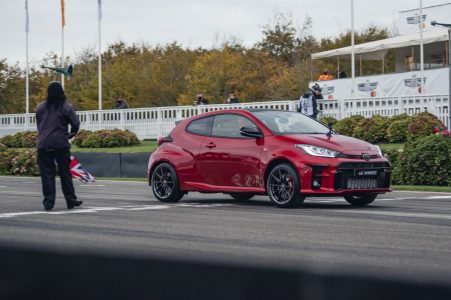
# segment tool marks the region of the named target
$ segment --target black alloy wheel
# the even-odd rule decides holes
[[[366,206],[367,205],[373,202],[376,198],[378,194],[370,193],[364,193],[362,194],[356,194],[346,195],[344,196],[345,200],[353,206],[358,207]]]
[[[177,202],[184,196],[184,192],[179,189],[179,181],[175,170],[170,164],[166,163],[160,163],[154,170],[152,174],[151,180],[151,184],[153,193],[158,200],[164,202]]]
[[[301,206],[305,198],[300,192],[300,182],[297,173],[291,165],[283,163],[274,167],[269,174],[267,180],[267,190],[270,200],[278,207],[286,208],[291,207],[297,207]]]

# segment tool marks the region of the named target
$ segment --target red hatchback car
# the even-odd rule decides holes
[[[390,192],[390,164],[381,154],[379,147],[355,138],[341,135],[319,122],[299,113],[279,110],[245,109],[232,109],[205,113],[182,121],[173,129],[169,136],[158,140],[159,147],[150,157],[148,165],[148,179],[155,197],[162,202],[177,202],[189,191],[230,194],[235,200],[247,200],[256,195],[268,195],[271,201],[278,207],[296,207],[302,204],[306,196],[334,196],[341,195],[353,206],[362,206],[373,202],[379,193]]]

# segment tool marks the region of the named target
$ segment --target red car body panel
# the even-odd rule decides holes
[[[355,164],[379,163],[389,165],[388,161],[379,155],[379,150],[376,146],[354,138],[336,134],[329,135],[319,134],[274,135],[265,125],[249,111],[240,109],[234,109],[207,113],[184,120],[178,124],[170,134],[174,142],[163,143],[150,157],[148,165],[149,185],[153,168],[161,162],[168,162],[176,169],[180,184],[180,189],[184,191],[219,192],[250,192],[260,194],[266,194],[265,176],[271,163],[275,161],[285,161],[291,163],[297,170],[301,185],[301,192],[310,196],[319,195],[339,195],[357,192],[353,189],[336,189],[337,173],[341,165],[348,163]],[[263,132],[264,138],[226,138],[194,134],[186,131],[186,127],[194,120],[219,114],[238,114],[251,120]],[[341,153],[343,157],[328,158],[309,155],[299,148],[295,148],[295,144],[307,144],[332,149]],[[392,190],[387,186],[382,188],[358,189],[358,192],[385,193]],[[321,179],[321,189],[312,189],[312,181],[314,168],[321,169],[313,175]],[[363,152],[373,158],[367,160],[361,158]]]

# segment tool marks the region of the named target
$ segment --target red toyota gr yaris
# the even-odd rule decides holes
[[[379,147],[354,138],[338,134],[323,124],[299,113],[279,110],[245,109],[232,109],[205,113],[182,121],[173,129],[169,136],[158,140],[159,147],[150,157],[148,165],[148,179],[155,197],[162,202],[177,202],[189,191],[230,194],[235,200],[247,200],[256,195],[268,195],[271,201],[278,207],[296,207],[302,204],[306,196],[333,196],[342,195],[346,201],[355,206],[362,206],[373,202],[378,194],[390,191],[390,164],[381,154]]]

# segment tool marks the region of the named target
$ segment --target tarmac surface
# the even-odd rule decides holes
[[[179,203],[169,204],[156,201],[147,182],[100,181],[89,184],[76,183],[76,192],[79,199],[85,201],[81,207],[67,210],[58,182],[56,207],[50,212],[43,211],[40,178],[0,177],[0,243],[28,247],[42,247],[72,252],[121,253],[133,255],[196,260],[213,262],[269,266],[273,265],[313,269],[322,272],[349,272],[401,277],[422,282],[435,281],[451,283],[451,193],[413,192],[395,192],[379,195],[373,204],[363,208],[352,208],[343,198],[307,198],[303,207],[295,209],[283,209],[274,207],[266,196],[259,196],[244,202],[236,203],[229,195],[189,193]]]

